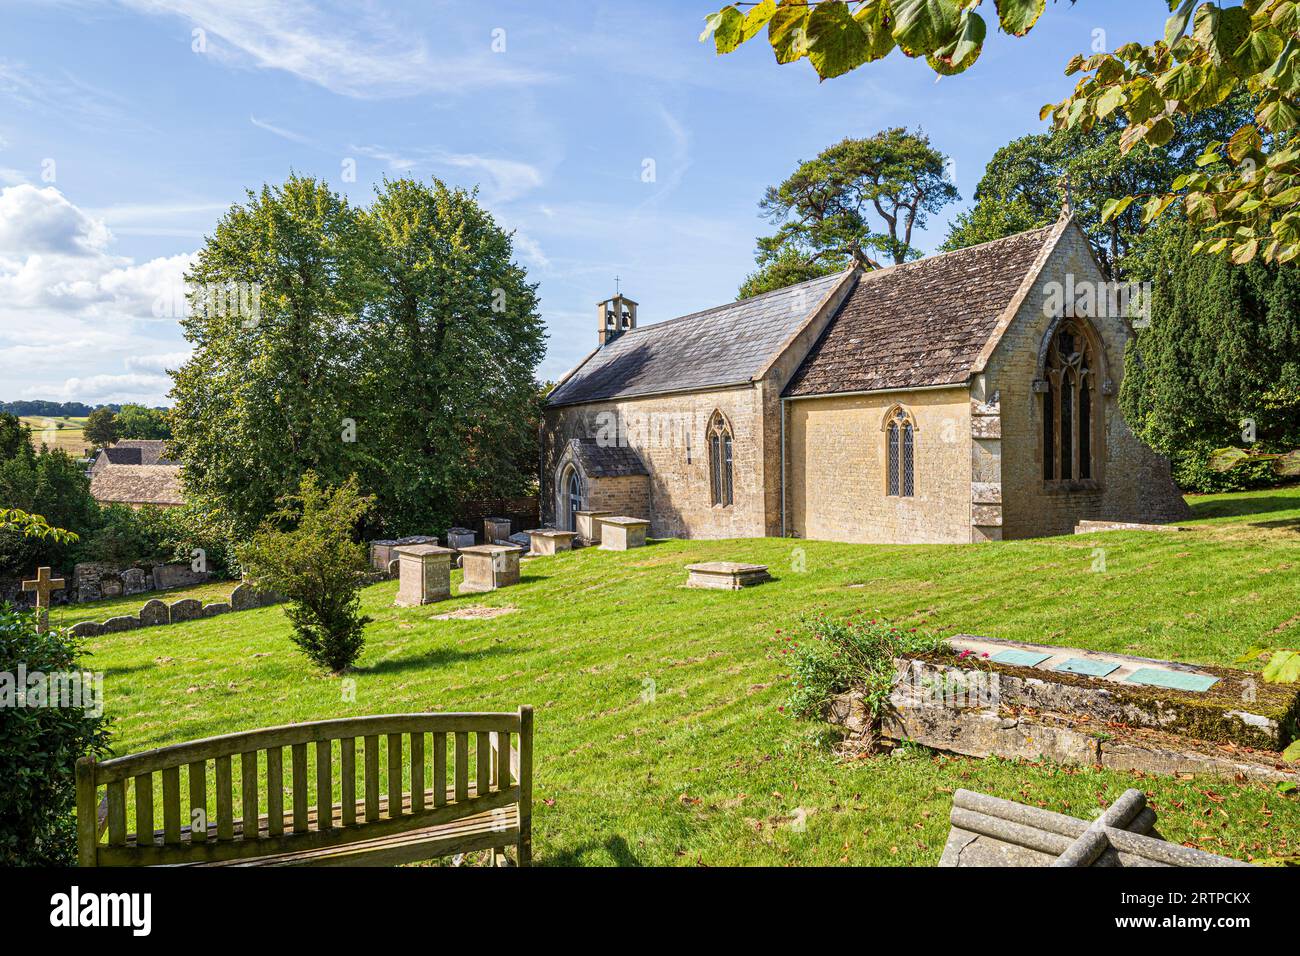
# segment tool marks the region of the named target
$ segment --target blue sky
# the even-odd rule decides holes
[[[754,42],[723,58],[695,39],[717,0],[314,2],[306,0],[9,0],[0,8],[0,398],[165,403],[168,375],[188,349],[168,308],[187,262],[226,207],[251,189],[296,171],[321,176],[355,202],[366,203],[385,173],[480,185],[482,201],[516,234],[516,254],[539,286],[550,343],[540,376],[555,379],[595,345],[595,302],[611,294],[616,274],[647,324],[730,300],[753,264],[754,238],[769,229],[756,212],[763,190],[828,144],[891,126],[921,127],[951,159],[962,201],[934,219],[916,242],[928,252],[942,241],[950,218],[967,205],[991,153],[1014,137],[1042,129],[1037,109],[1072,88],[1061,68],[1073,53],[1159,36],[1167,11],[1159,0],[1055,1],[1027,39],[992,33],[978,64],[965,74],[937,81],[924,64],[897,56],[820,85],[807,63],[778,67],[766,43]]]

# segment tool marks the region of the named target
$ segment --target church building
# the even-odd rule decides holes
[[[1121,417],[1117,399],[1131,327],[1082,230],[1066,215],[1057,224],[988,243],[868,272],[857,268],[655,324],[637,326],[637,303],[620,294],[598,305],[598,347],[551,390],[545,411],[541,468],[542,522],[572,530],[581,511],[646,517],[652,537],[714,538],[775,536],[871,543],[972,542],[1070,533],[1080,519],[1154,522],[1180,519],[1187,513],[1165,460],[1137,440]]]

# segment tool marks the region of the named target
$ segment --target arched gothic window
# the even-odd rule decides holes
[[[707,431],[707,439],[711,480],[711,500],[713,505],[730,506],[733,502],[733,434],[729,424],[719,411],[715,411],[710,420]]]
[[[1045,369],[1046,388],[1043,392],[1043,475],[1046,482],[1065,482],[1091,480],[1095,475],[1096,440],[1094,425],[1097,419],[1097,386],[1094,356],[1088,335],[1076,321],[1066,320],[1053,336],[1047,353]]]
[[[911,415],[900,406],[896,406],[888,415],[885,428],[886,434],[886,488],[888,496],[913,497],[915,492],[915,423]]]

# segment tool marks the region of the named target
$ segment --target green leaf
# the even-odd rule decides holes
[[[1172,138],[1175,131],[1172,121],[1167,117],[1161,117],[1152,124],[1146,134],[1145,141],[1152,146],[1163,146]]]
[[[1105,224],[1125,211],[1134,200],[1134,196],[1127,196],[1116,199],[1108,199],[1103,205],[1101,223]]]
[[[1001,28],[1006,32],[1015,36],[1023,36],[1032,28],[1044,11],[1047,0],[995,0]]]
[[[1164,39],[1167,46],[1171,46],[1185,31],[1189,20],[1196,5],[1196,0],[1184,0],[1173,15],[1166,22]]]
[[[905,52],[912,56],[928,55],[956,39],[960,27],[961,9],[954,0],[890,0],[895,19],[891,34]]]
[[[962,29],[958,37],[953,43],[945,45],[926,59],[934,70],[942,75],[953,75],[963,71],[973,64],[980,54],[986,34],[986,27],[984,19],[970,9],[962,14]]]
[[[742,31],[742,43],[752,39],[769,21],[778,9],[774,0],[762,0],[745,15]]]
[[[1232,447],[1213,450],[1206,464],[1212,471],[1225,472],[1247,460],[1250,456],[1243,449]],[[1228,240],[1220,239],[1210,246],[1208,251],[1218,251],[1225,247]]]
[[[1145,203],[1142,220],[1144,224],[1150,223],[1162,215],[1172,202],[1178,197],[1173,193],[1160,196],[1153,196]]]
[[[1300,651],[1292,650],[1278,650],[1273,653],[1263,672],[1263,677],[1266,682],[1275,683],[1293,683],[1300,682]]]
[[[724,8],[715,15],[718,19],[712,26],[717,54],[725,54],[733,51],[740,45],[742,38],[742,32],[745,16],[734,6],[729,6]]]
[[[1264,30],[1251,30],[1246,36],[1240,47],[1234,51],[1228,63],[1241,77],[1249,76],[1260,72],[1273,63],[1283,49],[1283,41],[1275,32]]]
[[[888,0],[869,0],[852,14],[863,31],[868,35],[870,52],[868,57],[869,61],[881,59],[894,49],[896,42],[891,32],[892,15]]]
[[[1125,97],[1123,90],[1117,86],[1107,88],[1098,98],[1096,102],[1096,114],[1099,119],[1104,118],[1124,103]]]
[[[791,63],[808,53],[807,22],[811,9],[804,5],[779,6],[768,23],[768,37],[779,64]]]
[[[807,27],[809,45],[808,58],[823,80],[847,73],[868,60],[870,52],[870,37],[850,14],[846,4],[839,2],[825,2],[816,6],[809,17]]]
[[[1242,265],[1251,261],[1255,256],[1258,250],[1258,239],[1252,238],[1245,242],[1237,244],[1234,248],[1231,254],[1231,259],[1235,264]]]

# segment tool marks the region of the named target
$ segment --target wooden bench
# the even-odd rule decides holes
[[[518,866],[531,863],[532,707],[524,706],[515,713],[433,713],[373,716],[302,723],[213,737],[102,761],[82,757],[76,766],[79,863],[84,866],[209,865],[390,865],[491,848],[496,862],[506,863],[504,849],[513,846]],[[161,828],[154,811],[156,795],[161,797]],[[186,798],[182,799],[182,768],[185,772]],[[128,796],[134,827],[128,827]]]

